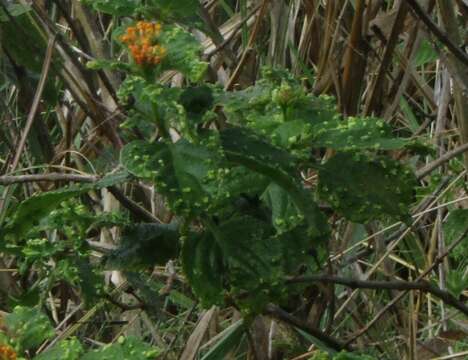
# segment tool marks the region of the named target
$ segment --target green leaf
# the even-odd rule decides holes
[[[239,127],[234,127],[221,131],[220,136],[222,145],[228,159],[234,162],[240,162],[245,166],[257,172],[264,173],[270,177],[281,177],[280,173],[287,175],[297,175],[296,167],[298,162],[296,158],[280,148],[273,146],[266,140],[262,138],[253,132],[247,129]]]
[[[201,122],[206,111],[212,108],[213,102],[214,100],[211,88],[205,85],[200,86],[195,86],[186,88],[182,93],[179,100],[182,105],[185,109],[190,121],[197,123]]]
[[[448,246],[459,238],[464,233],[468,230],[468,209],[457,209],[451,211],[449,216],[443,227],[444,232],[445,236],[446,245]],[[466,256],[468,253],[468,233],[462,242],[450,252],[449,256],[456,261],[467,261]]]
[[[228,271],[230,282],[234,287],[244,290],[251,291],[255,291],[255,297],[260,295],[256,290],[270,286],[281,277],[280,263],[281,265],[281,255],[280,244],[269,239],[273,234],[273,229],[266,223],[249,216],[240,216],[229,220],[221,224],[215,229],[209,229],[214,232],[214,235],[218,244],[222,249],[224,260],[228,267]]]
[[[262,195],[262,198],[271,209],[272,213],[272,223],[279,233],[293,228],[305,220],[300,214],[296,206],[286,191],[275,183],[271,183]]]
[[[55,335],[54,330],[48,318],[36,308],[29,308],[21,306],[16,306],[11,314],[7,315],[5,318],[5,324],[8,330],[8,334],[12,337],[20,349],[21,352],[30,349],[35,349],[44,341],[51,338]]]
[[[283,283],[285,276],[295,273],[300,266],[311,259],[308,253],[312,246],[311,239],[307,234],[306,227],[299,228],[274,236],[275,230],[269,223],[250,216],[236,216],[217,225],[206,220],[208,231],[202,234],[190,235],[184,243],[182,253],[182,265],[190,285],[204,307],[222,304],[225,296],[232,299],[243,309],[249,312],[261,312],[264,306],[270,302],[281,302],[285,297],[284,287]],[[288,295],[294,290],[289,289]]]
[[[200,81],[208,66],[208,63],[201,61],[200,57],[202,49],[200,43],[195,39],[193,35],[176,26],[168,26],[163,28],[163,31],[160,37],[161,45],[166,48],[167,53],[162,62],[163,69],[178,71],[187,76],[191,81],[195,82]]]
[[[349,352],[342,350],[342,351],[338,353],[333,356],[333,360],[376,360],[376,358],[372,356],[358,353],[354,352]]]
[[[167,23],[172,23],[176,22],[185,24],[186,25],[196,26],[200,28],[202,26],[199,15],[200,3],[198,0],[149,0],[146,7],[140,10],[150,18],[154,17]]]
[[[244,166],[252,171],[259,173],[269,178],[286,191],[303,216],[309,226],[310,233],[313,237],[322,238],[328,235],[328,225],[323,215],[316,204],[313,200],[311,194],[304,189],[301,183],[301,179],[297,169],[298,159],[294,157],[287,152],[274,146],[247,129],[239,128],[228,128],[220,133],[223,149],[227,159],[232,162]]]
[[[455,298],[459,298],[465,289],[468,288],[468,276],[466,273],[466,266],[462,266],[461,268],[457,269],[452,269],[447,275],[447,287],[449,291]],[[465,255],[466,257],[466,252]]]
[[[131,271],[155,266],[156,265],[165,265],[168,260],[177,258],[179,250],[179,237],[178,226],[175,224],[135,224],[124,228],[119,248],[111,252],[105,259],[106,267],[110,269],[122,269]]]
[[[182,251],[182,266],[188,281],[191,286],[194,293],[201,301],[202,306],[206,308],[216,304],[219,305],[223,303],[223,276],[224,272],[223,265],[223,259],[221,249],[211,234],[207,232],[203,234],[191,234],[187,236],[183,244]]]
[[[141,4],[141,0],[82,0],[83,3],[89,6],[92,6],[95,11],[97,11],[116,16],[131,16],[139,6]]]
[[[318,350],[315,350],[313,354],[308,360],[331,360],[330,356],[327,352]]]
[[[303,262],[308,257],[307,253],[313,245],[304,227],[296,232],[290,232],[275,236],[275,230],[270,224],[250,216],[237,216],[218,225],[209,227],[222,251],[223,262],[225,267],[224,274],[224,283],[227,287],[228,292],[240,306],[250,312],[261,312],[264,306],[270,302],[280,303],[286,295],[283,282],[285,277],[296,271]]]
[[[123,183],[129,180],[131,176],[126,170],[120,170],[118,171],[109,173],[96,182],[82,186],[83,191],[88,191],[94,189],[99,189],[112,186]]]
[[[369,157],[360,154],[344,153],[339,153],[325,163],[319,172],[319,193],[326,200],[339,212],[352,221],[362,223],[387,216],[395,217],[406,221],[409,217],[409,207],[414,199],[414,189],[417,183],[414,174],[408,169],[399,163],[389,158],[379,157]]]
[[[148,143],[141,141],[132,142],[123,149],[121,156],[121,162],[131,173],[137,176],[154,180],[159,192],[166,196],[170,206],[174,211],[197,214],[215,204],[224,172],[220,171],[220,156],[201,144],[192,144],[182,138],[175,144],[163,142],[157,143]]]
[[[182,90],[179,88],[170,88],[166,86],[152,82],[149,82],[140,76],[128,76],[124,81],[118,91],[118,95],[122,102],[126,103],[133,102],[129,111],[129,118],[122,126],[139,128],[142,133],[150,135],[155,131],[157,123],[168,127],[174,127],[182,132],[184,129],[184,112],[181,105],[178,102]]]
[[[20,15],[15,17],[14,21],[0,22],[0,32],[2,44],[2,48],[6,50],[9,55],[17,65],[22,66],[36,74],[40,74],[41,72],[43,60],[45,56],[46,46],[46,42],[43,37],[39,34],[36,27],[31,22],[27,12],[29,11],[25,11]]]
[[[20,238],[33,227],[39,224],[40,220],[45,217],[61,203],[66,200],[84,193],[82,189],[78,187],[71,187],[38,194],[27,199],[20,204],[13,215],[11,222],[7,225],[6,233],[11,233],[15,238]]]
[[[53,210],[57,208],[59,204],[68,199],[78,196],[91,190],[114,185],[128,180],[129,176],[127,171],[114,173],[104,177],[97,182],[78,186],[72,186],[54,191],[40,193],[31,197],[20,203],[13,215],[12,219],[5,229],[4,234],[10,234],[19,239],[33,227],[39,224],[39,221],[45,217]]]
[[[404,118],[413,134],[416,133],[420,126],[416,116],[413,111],[410,105],[406,100],[404,96],[402,96],[400,100],[400,108],[404,115]]]
[[[108,69],[121,71],[126,72],[130,72],[132,68],[129,64],[118,61],[115,61],[103,59],[98,59],[96,60],[89,61],[86,63],[86,67],[90,69],[95,70]]]
[[[217,95],[215,102],[224,107],[224,111],[230,120],[235,120],[232,122],[236,123],[235,118],[238,117],[240,122],[250,111],[257,111],[261,112],[265,110],[265,108],[271,101],[272,85],[265,81],[259,80],[255,85],[242,90],[231,92],[222,92]]]
[[[200,360],[215,360],[227,358],[229,352],[239,345],[239,341],[240,342],[245,331],[245,327],[243,319],[240,319],[226,329],[219,335],[220,339]]]
[[[47,41],[40,33],[36,24],[31,20],[30,7],[17,4],[11,4],[8,8],[14,12],[12,21],[9,16],[5,22],[0,21],[0,42],[2,45],[2,52],[7,54],[10,61],[2,63],[6,66],[5,77],[10,78],[12,83],[16,83],[20,89],[32,88],[36,88],[40,78],[43,64],[47,47]],[[57,103],[60,90],[60,83],[57,79],[58,75],[56,69],[62,68],[60,57],[53,57],[49,75],[46,80],[43,95],[43,100],[52,107]],[[34,136],[34,126],[31,133]],[[31,146],[34,146],[35,142],[31,142]],[[42,153],[41,147],[38,147],[39,151]]]
[[[297,274],[301,267],[305,265],[310,270],[315,272],[319,270],[317,263],[324,263],[328,257],[328,253],[326,250],[326,243],[322,244],[316,244],[316,242],[311,239],[307,232],[307,227],[302,225],[276,235],[272,239],[273,241],[277,241],[281,244],[282,260],[282,266],[286,275],[292,275]],[[293,286],[288,290],[293,292]]]
[[[121,151],[120,160],[121,164],[125,167],[128,172],[137,177],[148,179],[152,179],[156,175],[157,171],[161,166],[158,162],[157,154],[166,150],[166,143],[150,143],[141,140],[137,140],[126,145]]]
[[[293,120],[280,124],[272,133],[272,140],[274,144],[282,147],[288,149],[298,144],[307,146],[308,153],[310,153],[309,145],[312,132],[312,126],[307,122],[303,120]]]
[[[270,183],[270,180],[266,177],[258,173],[250,171],[250,170],[242,166],[235,166],[230,169],[230,177],[228,181],[226,181],[225,188],[226,192],[230,194],[232,199],[239,196],[245,195],[253,197],[263,193],[267,187]]]
[[[143,303],[147,305],[146,310],[150,315],[161,317],[165,315],[163,311],[165,304],[167,300],[166,296],[159,293],[165,284],[151,276],[149,272],[139,270],[135,272],[127,271],[123,272],[129,285],[139,297]],[[169,295],[170,297],[174,290],[172,290]]]
[[[80,342],[75,338],[67,340],[63,340],[49,350],[40,354],[33,359],[35,360],[80,360],[84,350]]]
[[[9,14],[5,13],[4,9],[0,7],[0,22],[6,22],[10,20],[10,17],[7,15],[13,16],[11,17],[16,17],[26,13],[31,10],[31,6],[29,5],[18,4],[10,3],[12,4],[8,4],[5,6],[8,13]]]
[[[365,118],[349,117],[344,121],[339,120],[331,121],[326,121],[314,127],[312,143],[312,147],[326,147],[339,150],[361,150],[365,149],[384,150],[398,149],[403,147],[408,144],[408,140],[393,137],[391,127],[382,120],[374,118]]]
[[[139,339],[134,337],[120,337],[116,343],[106,345],[99,349],[86,353],[80,360],[101,360],[105,359],[120,360],[145,360],[154,359],[161,355],[162,351],[156,348],[151,347],[150,345],[143,342]]]
[[[102,277],[98,270],[88,261],[81,258],[77,258],[70,261],[71,265],[76,269],[76,284],[70,283],[73,285],[78,286],[81,291],[85,304],[91,304],[98,300],[100,293],[99,291],[102,285]],[[63,277],[63,273],[59,273],[58,275]],[[56,271],[60,271],[58,268]]]
[[[413,61],[415,66],[422,66],[428,63],[435,61],[438,57],[438,53],[434,49],[432,45],[429,40],[425,39],[423,39]]]

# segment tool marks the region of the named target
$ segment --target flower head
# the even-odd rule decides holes
[[[158,44],[158,39],[161,32],[161,24],[152,22],[138,21],[135,26],[131,26],[127,28],[125,33],[119,38],[128,48],[135,62],[139,65],[155,65],[161,62],[161,61],[165,56],[167,52],[166,48]]]
[[[0,345],[0,360],[16,360],[17,358],[17,354],[13,348],[7,345]]]

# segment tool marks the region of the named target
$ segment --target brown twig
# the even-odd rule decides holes
[[[236,35],[238,31],[250,18],[251,17],[260,9],[261,5],[262,4],[259,4],[252,9],[243,21],[242,21],[232,30],[232,34],[228,37],[227,37],[218,45],[213,50],[206,54],[205,55],[206,59],[209,59],[220,51],[222,51],[231,41]]]
[[[366,333],[383,315],[386,312],[400,300],[405,296],[408,290],[404,290],[398,295],[383,307],[374,317],[374,318],[355,334],[346,342],[346,345],[349,345],[359,337]],[[434,262],[421,274],[417,277],[415,281],[417,282],[421,280],[443,261],[444,258],[458,245],[463,241],[468,234],[468,228],[449,246],[445,252],[435,258]]]
[[[43,181],[47,182],[64,181],[79,182],[92,183],[98,181],[100,177],[92,175],[62,174],[63,173],[51,173],[47,174],[39,174],[11,176],[0,176],[0,185],[9,185],[17,183],[38,182]],[[148,211],[141,206],[130,199],[119,189],[115,186],[109,186],[108,189],[117,200],[126,208],[136,216],[147,222],[155,222],[160,223],[161,221]]]
[[[272,304],[268,304],[265,309],[266,313],[282,321],[290,324],[308,333],[319,340],[324,343],[328,346],[339,351],[344,349],[351,350],[350,344],[345,344],[341,342],[337,339],[320,331],[320,330],[293,316],[279,307]]]
[[[123,303],[115,299],[110,295],[109,294],[105,294],[104,293],[103,298],[112,304],[120,308],[121,310],[126,311],[145,309],[146,305],[147,304],[141,303],[131,305]]]
[[[356,288],[381,290],[385,289],[394,290],[400,290],[404,291],[409,290],[418,290],[428,292],[444,301],[447,304],[456,308],[468,316],[468,306],[458,300],[452,295],[450,293],[432,285],[429,282],[422,280],[412,282],[399,280],[389,281],[373,281],[354,279],[324,274],[315,275],[296,277],[287,279],[287,283],[291,284],[302,283],[320,282],[327,283],[340,284],[354,289]]]
[[[29,112],[26,122],[26,124],[18,144],[16,153],[12,162],[11,171],[14,171],[18,165],[30,131],[31,130],[42,95],[46,82],[51,64],[55,41],[55,36],[51,36],[49,40],[43,65],[41,73],[41,77],[38,84],[33,101],[32,105]]]
[[[418,179],[422,179],[423,178],[429,174],[434,170],[447,162],[453,158],[463,153],[468,151],[468,143],[466,143],[462,145],[449,152],[445,153],[445,154],[416,172],[416,175]]]
[[[161,223],[161,221],[157,218],[150,212],[132,200],[127,197],[120,189],[115,186],[111,186],[107,188],[111,194],[126,208],[135,215],[143,220],[143,221]]]
[[[59,181],[82,182],[91,183],[96,181],[100,178],[98,176],[88,175],[69,174],[57,173],[49,173],[47,174],[30,174],[13,176],[9,175],[0,176],[0,185],[9,185],[18,183],[39,182],[52,182]]]
[[[421,20],[434,35],[463,63],[468,67],[468,55],[464,51],[451,41],[451,40],[427,15],[421,7],[416,0],[407,0],[408,5],[410,6],[412,10],[414,15]]]
[[[249,38],[247,46],[242,55],[233,73],[225,87],[226,91],[232,90],[235,83],[241,74],[241,70],[245,62],[250,51],[252,51],[253,44],[260,28],[260,23],[263,18],[270,0],[263,0],[263,2]]]

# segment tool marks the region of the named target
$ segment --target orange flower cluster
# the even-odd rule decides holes
[[[143,21],[139,21],[135,26],[128,27],[125,34],[120,37],[121,41],[128,46],[133,58],[138,65],[155,65],[161,62],[166,54],[166,49],[160,45],[156,44],[161,31],[161,24]]]
[[[0,360],[15,360],[17,359],[17,355],[13,348],[7,345],[0,345]]]

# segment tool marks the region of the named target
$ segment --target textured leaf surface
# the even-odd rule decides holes
[[[386,150],[401,148],[408,144],[407,140],[393,137],[391,131],[391,127],[382,120],[374,118],[360,118],[350,117],[345,120],[326,121],[319,124],[314,127],[312,143],[313,147],[326,147],[341,150],[358,150],[363,149]]]
[[[37,360],[80,360],[84,350],[81,344],[78,340],[73,338],[74,339],[60,341],[59,343],[49,350],[40,354],[33,359]]]
[[[271,183],[262,195],[262,198],[272,210],[272,222],[276,229],[280,232],[294,227],[303,221],[304,217],[300,215],[299,211],[289,195],[286,191],[275,183]]]
[[[39,224],[40,219],[46,216],[62,202],[73,197],[80,195],[84,191],[77,187],[72,187],[39,194],[27,199],[20,204],[15,212],[11,221],[7,228],[7,232],[12,234],[17,237],[20,237],[28,231],[32,227]]]
[[[96,11],[100,11],[104,13],[116,16],[127,16],[133,13],[136,8],[141,4],[141,0],[84,0],[83,2],[88,5],[92,6]]]
[[[38,347],[42,342],[53,337],[55,335],[54,330],[47,317],[36,308],[29,308],[21,306],[17,306],[12,313],[5,317],[5,324],[8,330],[8,334],[12,337],[22,350],[22,351]]]
[[[235,348],[239,343],[241,339],[244,334],[245,330],[244,320],[240,319],[224,331],[220,339],[200,360],[214,360],[223,359],[228,357],[229,352]]]
[[[176,1],[172,0],[151,0],[147,2],[147,6],[141,10],[150,17],[154,17],[168,23],[172,23],[176,22],[194,26],[200,26],[200,20],[198,13],[200,6],[200,2],[197,0],[180,0]]]
[[[451,211],[449,216],[443,227],[446,242],[447,246],[458,239],[462,234],[468,230],[468,209],[458,209]],[[468,233],[462,242],[448,255],[457,261],[463,261],[468,263],[466,257],[468,253]]]
[[[114,269],[134,270],[151,267],[157,265],[165,265],[168,260],[178,257],[179,243],[179,236],[177,224],[135,224],[124,228],[119,248],[115,250],[106,257],[106,267]]]
[[[31,9],[30,5],[17,4],[11,3],[12,4],[7,4],[4,8],[0,8],[0,21],[2,22],[6,22],[10,19],[8,15],[15,17],[19,16],[31,10]],[[4,9],[8,10],[8,14],[7,14]]]
[[[286,191],[308,224],[312,236],[317,237],[322,237],[328,235],[328,226],[323,215],[309,193],[302,186],[300,182],[300,176],[296,169],[297,159],[285,151],[270,144],[249,130],[240,128],[231,128],[221,132],[221,142],[226,156],[228,160],[244,166],[252,171],[259,173],[269,178]]]
[[[136,337],[120,337],[115,343],[104,346],[97,350],[86,353],[80,360],[101,360],[105,359],[120,360],[145,360],[154,359],[162,353],[157,349],[152,347]]]
[[[223,277],[225,274],[221,249],[210,232],[203,234],[190,234],[184,241],[182,249],[182,266],[185,273],[195,295],[200,298],[203,306],[207,308],[214,304],[222,304],[223,300]]]
[[[364,222],[374,219],[390,216],[400,219],[407,220],[409,215],[409,207],[413,201],[416,182],[414,174],[399,163],[388,158],[378,157],[371,158],[364,155],[347,153],[339,153],[328,161],[319,172],[319,193],[339,212],[354,222]]]
[[[140,177],[154,180],[159,191],[168,198],[169,204],[176,211],[187,211],[197,213],[206,208],[212,203],[211,198],[216,196],[219,177],[218,166],[219,156],[204,146],[192,144],[183,139],[175,143],[149,143],[138,141],[129,144],[123,149],[120,160],[130,173]]]
[[[200,60],[201,48],[200,43],[189,33],[176,26],[172,26],[163,31],[161,38],[161,43],[167,50],[167,54],[162,63],[163,67],[167,68],[167,69],[179,71],[195,82],[201,79],[207,68],[207,63]]]
[[[224,295],[231,297],[244,308],[254,312],[260,311],[270,301],[281,301],[284,289],[283,282],[284,278],[298,270],[298,266],[311,259],[307,254],[312,245],[311,240],[307,233],[307,227],[298,228],[275,236],[275,229],[268,223],[250,216],[237,216],[218,225],[209,225],[209,231],[202,235],[192,236],[184,243],[183,254],[183,267],[194,293],[201,298],[205,307],[222,303]]]
[[[46,216],[61,203],[66,200],[80,195],[93,189],[97,189],[114,185],[128,180],[129,176],[128,172],[124,171],[109,175],[104,177],[97,182],[78,186],[72,186],[54,191],[47,192],[38,194],[27,199],[20,204],[12,217],[12,219],[8,225],[5,232],[12,234],[17,237],[20,237],[28,231],[32,227],[38,224],[40,220]]]
[[[211,89],[208,86],[204,85],[200,86],[189,87],[182,92],[180,98],[180,102],[186,111],[190,121],[197,123],[203,119],[203,115],[212,107],[214,99]]]

